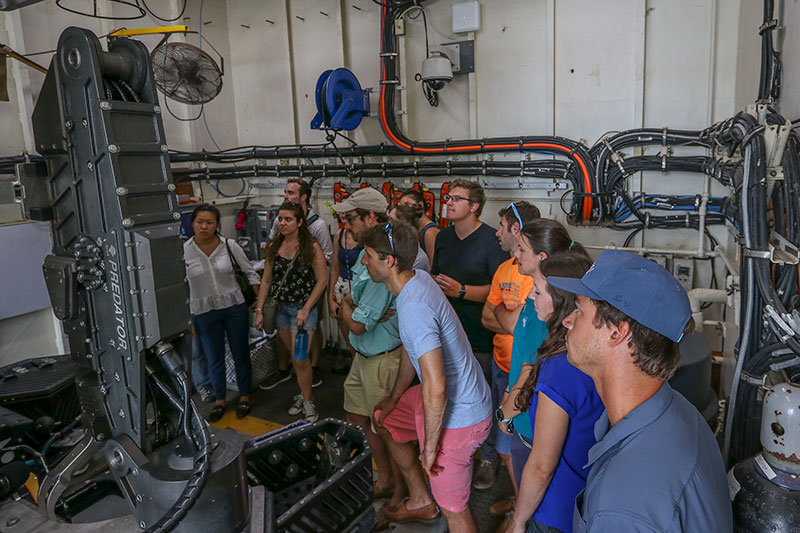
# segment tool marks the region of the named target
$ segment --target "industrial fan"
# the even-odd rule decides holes
[[[362,89],[355,75],[349,70],[345,68],[339,68],[334,70],[326,70],[319,78],[316,85],[316,102],[317,112],[310,124],[312,129],[330,129],[351,131],[358,127],[363,117],[369,115],[369,100],[368,91]]]
[[[165,42],[157,47],[151,52],[151,56],[155,80],[158,88],[165,96],[186,104],[198,105],[207,103],[212,100],[222,91],[222,71],[213,58],[203,50],[193,45],[180,42],[169,43]]]

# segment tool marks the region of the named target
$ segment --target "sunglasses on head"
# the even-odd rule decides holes
[[[394,245],[393,240],[393,222],[389,221],[383,228],[384,233],[387,235],[392,253],[394,255],[396,254]]]
[[[506,209],[511,209],[519,222],[520,231],[521,230],[523,229],[523,224],[522,219],[520,215],[514,202],[513,202],[508,205]]]

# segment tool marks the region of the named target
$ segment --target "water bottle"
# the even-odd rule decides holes
[[[307,359],[308,355],[308,334],[304,328],[300,327],[297,332],[295,340],[294,354],[293,355],[295,360],[302,360]]]

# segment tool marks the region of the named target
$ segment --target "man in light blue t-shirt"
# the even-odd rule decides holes
[[[468,507],[472,474],[472,456],[488,434],[491,426],[491,402],[489,386],[472,351],[466,334],[452,306],[429,274],[412,268],[418,247],[416,231],[406,224],[390,223],[383,227],[370,228],[362,237],[364,252],[362,261],[374,281],[384,283],[389,291],[395,294],[401,339],[409,357],[401,358],[401,366],[392,394],[375,407],[375,420],[379,431],[404,477],[410,495],[406,500],[390,502],[385,511],[386,518],[393,521],[431,519],[438,517],[437,504],[444,514],[451,531],[476,532],[475,522]],[[429,475],[433,500],[428,492],[422,469]],[[415,374],[419,377],[421,385],[409,387]],[[413,441],[419,441],[420,453],[418,460]]]

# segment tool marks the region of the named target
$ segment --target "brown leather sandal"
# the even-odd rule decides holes
[[[433,502],[421,508],[410,510],[407,507],[408,497],[394,510],[386,509],[385,514],[388,519],[393,522],[398,522],[414,520],[421,520],[426,521],[436,519],[441,515],[435,502]]]

